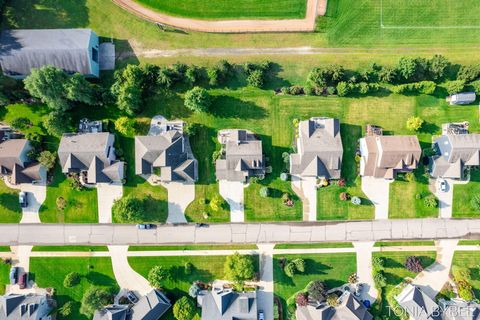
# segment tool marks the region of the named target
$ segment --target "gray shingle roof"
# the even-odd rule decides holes
[[[40,319],[43,317],[48,315],[53,308],[49,302],[46,295],[36,294],[8,294],[0,297],[0,319],[5,320],[19,320]]]
[[[154,173],[154,169],[160,169],[160,180],[165,182],[174,181],[180,181],[193,182],[197,180],[198,175],[197,162],[188,151],[186,138],[179,130],[171,130],[163,132],[156,136],[135,136],[135,170],[136,174],[150,174]]]
[[[97,310],[94,315],[93,320],[128,320],[129,310],[128,306],[126,305],[114,305],[110,306],[107,306],[100,310]]]
[[[399,295],[395,298],[401,307],[415,320],[440,320],[440,315],[439,306],[419,288],[413,285],[409,284],[404,289]]]
[[[462,300],[456,300],[456,299],[445,301],[447,300],[440,299],[439,303],[443,311],[442,315],[444,320],[476,320],[480,319],[480,304],[473,302],[469,302]]]
[[[11,181],[13,184],[28,183],[35,181],[42,181],[46,179],[46,169],[37,162],[29,161],[27,153],[31,148],[28,140],[24,139],[12,139],[0,142],[0,174],[4,174],[11,175]]]
[[[16,30],[4,30],[1,35],[0,46],[0,64],[4,73],[12,75],[29,75],[32,68],[39,68],[45,65],[53,65],[66,71],[71,72],[78,72],[85,75],[93,74],[90,62],[89,42],[94,32],[89,29],[18,29]]]
[[[216,176],[218,180],[239,181],[245,182],[250,176],[260,176],[265,174],[265,162],[262,150],[262,141],[256,137],[253,133],[247,130],[235,129],[227,129],[219,132],[219,139],[222,143],[225,153],[225,158],[216,160]]]
[[[131,308],[131,320],[157,320],[161,318],[163,314],[165,314],[171,306],[169,299],[159,290],[153,290],[145,296],[141,297],[139,301]]]
[[[256,292],[236,292],[229,289],[223,289],[215,288],[211,291],[203,291],[199,301],[201,301],[202,313],[201,320],[230,320],[234,319],[251,320],[257,319],[257,311]]]
[[[290,173],[302,176],[324,177],[329,178],[336,179],[340,178],[343,153],[343,148],[340,133],[340,123],[338,119],[328,118],[312,118],[309,120],[301,121],[298,128],[299,134],[297,141],[298,154],[291,154],[290,163]]]

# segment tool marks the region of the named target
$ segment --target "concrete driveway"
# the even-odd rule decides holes
[[[123,295],[128,291],[133,291],[137,293],[139,297],[148,293],[153,289],[149,284],[148,281],[134,270],[131,267],[128,262],[127,254],[128,252],[128,246],[108,246],[109,251],[111,256],[112,266],[115,277],[120,288],[120,292],[115,299],[116,302]]]
[[[449,179],[444,179],[446,182],[446,191],[444,192],[440,190],[439,179],[431,179],[431,187],[433,187],[435,196],[439,199],[439,212],[440,218],[452,218],[453,193],[455,184],[465,184],[470,181],[460,181]]]
[[[244,189],[245,185],[241,182],[235,182],[223,180],[219,180],[219,192],[220,194],[230,206],[230,222],[244,222]]]
[[[389,194],[390,184],[394,180],[387,180],[382,178],[366,177],[362,177],[361,184],[361,189],[369,199],[374,204],[375,208],[375,219],[388,219],[389,205]]]
[[[185,211],[188,206],[195,198],[195,186],[194,184],[175,182],[171,182],[162,184],[168,191],[168,214],[167,223],[186,223],[187,221],[185,217]]]
[[[39,210],[42,204],[46,198],[47,188],[45,184],[20,184],[20,190],[27,193],[28,207],[22,209],[22,218],[20,223],[40,223]]]
[[[273,254],[274,244],[262,244],[258,245],[260,256],[260,277],[258,285],[260,288],[258,292],[258,310],[264,310],[265,319],[274,319],[274,293],[273,270]]]
[[[296,175],[292,175],[291,180],[292,188],[299,197],[301,198],[303,206],[303,221],[317,221],[317,198],[316,177],[301,177]]]
[[[97,186],[98,210],[99,219],[99,223],[112,223],[112,207],[115,200],[120,199],[123,195],[123,185],[120,183],[114,183],[110,184],[104,183],[98,183]]]
[[[359,279],[359,283],[364,284],[364,288],[360,295],[361,300],[369,300],[373,304],[378,296],[378,292],[376,288],[373,280],[372,271],[372,253],[374,246],[374,242],[353,242],[353,245],[356,251],[357,271],[357,275]]]

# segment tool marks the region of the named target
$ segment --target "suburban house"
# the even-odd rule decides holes
[[[360,139],[360,174],[363,176],[369,176],[377,178],[394,179],[397,173],[406,172],[410,172],[418,167],[422,152],[417,136],[393,136],[371,135]]]
[[[17,79],[22,79],[29,75],[32,69],[48,65],[52,65],[72,74],[77,72],[87,77],[94,77],[98,78],[100,74],[100,55],[99,38],[96,33],[89,29],[18,29],[14,30],[5,30],[1,33],[0,40],[0,65],[5,75]]]
[[[183,130],[185,123],[182,121],[168,122],[164,129],[158,135],[138,136],[135,137],[135,172],[139,175],[154,175],[163,182],[169,182],[176,181],[194,183],[198,178],[198,165],[197,161],[194,157],[189,144],[188,137],[184,135]]]
[[[115,319],[122,320],[158,320],[171,308],[171,301],[160,291],[155,289],[145,296],[142,296],[137,303],[132,306],[126,305],[113,305],[107,306],[102,309],[95,312],[93,320],[111,320]]]
[[[445,134],[435,139],[433,146],[436,153],[431,159],[431,169],[430,167],[431,176],[436,178],[441,177],[441,178],[462,179],[465,167],[480,166],[480,134],[473,134],[463,133],[461,134]]]
[[[114,135],[107,132],[100,132],[98,133],[74,134],[65,134],[61,139],[58,151],[58,155],[63,173],[76,173],[85,174],[83,181],[90,184],[103,183],[121,182],[124,177],[124,162],[116,160],[114,145]]]
[[[415,320],[441,320],[441,311],[438,305],[427,295],[418,287],[410,284],[408,284],[399,295],[395,298],[401,307],[410,315],[410,319]]]
[[[451,95],[446,98],[446,101],[451,105],[459,105],[470,104],[476,101],[476,93],[474,92],[466,92],[464,93],[459,93]]]
[[[451,300],[439,299],[439,306],[443,313],[443,320],[475,320],[480,319],[480,304],[472,301],[466,301],[462,299],[453,299]]]
[[[237,319],[248,320],[257,320],[257,300],[256,291],[246,292],[237,292],[230,289],[219,288],[214,287],[211,291],[206,290],[201,292],[197,297],[197,303],[202,308],[201,317],[202,320],[233,320]]]
[[[50,313],[56,306],[56,302],[46,294],[38,294],[31,293],[27,294],[8,294],[0,297],[0,319],[5,320],[49,320],[53,319]]]
[[[298,128],[297,149],[297,153],[290,155],[290,174],[306,177],[315,177],[329,179],[339,179],[341,175],[341,169],[343,153],[342,141],[340,133],[340,123],[338,119],[328,118],[311,118],[311,119],[300,122]]]
[[[10,140],[0,141],[0,175],[4,175],[8,177],[10,183],[15,184],[27,183],[46,182],[46,168],[37,162],[30,159],[28,155],[29,152],[32,148],[29,141],[25,139],[8,139]]]
[[[330,307],[326,302],[309,302],[307,306],[297,306],[296,313],[296,319],[299,320],[372,320],[373,316],[368,311],[361,301],[360,301],[350,292],[344,291],[338,299],[338,307]]]
[[[218,139],[222,146],[221,157],[216,160],[216,174],[217,180],[221,180],[247,182],[250,177],[264,177],[265,173],[265,158],[262,149],[262,142],[255,134],[250,131],[242,129],[227,129],[221,130],[218,134]]]

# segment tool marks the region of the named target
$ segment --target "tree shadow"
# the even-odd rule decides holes
[[[94,271],[89,271],[85,277],[89,283],[93,285],[106,286],[111,287],[115,287],[117,284],[115,280],[105,274]]]
[[[248,101],[244,101],[236,98],[224,95],[216,96],[210,109],[210,113],[214,116],[218,118],[228,118],[251,119],[262,119],[266,117],[266,113],[265,109],[260,107],[253,103]]]
[[[434,134],[439,132],[440,131],[440,127],[437,124],[430,122],[425,121],[419,131],[425,133]]]
[[[396,274],[394,274],[389,272],[385,272],[385,278],[386,276],[387,283],[392,283],[397,284],[402,282],[404,278],[401,277]]]
[[[404,267],[403,264],[400,263],[396,260],[392,258],[386,257],[382,257],[384,260],[384,264],[386,268],[399,268]]]
[[[19,212],[20,214],[20,206],[19,204],[18,195],[14,193],[0,193],[0,203],[2,207],[6,209],[15,212]]]
[[[340,131],[342,139],[343,150],[342,167],[342,175],[346,180],[348,187],[355,183],[355,180],[358,174],[358,165],[355,159],[355,155],[357,150],[358,141],[362,136],[362,126],[345,123],[341,123],[340,127]]]
[[[283,71],[283,69],[281,65],[277,63],[273,62],[272,61],[269,71],[266,73],[265,82],[263,89],[275,89],[283,87],[287,87],[292,85],[289,81],[279,77],[278,74]]]
[[[217,133],[215,129],[202,125],[198,125],[194,134],[189,136],[191,146],[194,155],[198,162],[198,168],[199,178],[196,184],[203,184],[207,185],[216,182],[215,167],[212,155],[215,150],[219,150],[220,146],[217,140]]]

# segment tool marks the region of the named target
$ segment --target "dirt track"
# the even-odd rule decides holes
[[[308,0],[306,16],[304,19],[263,20],[201,20],[175,17],[160,13],[147,8],[139,4],[132,0],[111,0],[116,4],[135,15],[147,20],[176,28],[184,30],[218,33],[236,33],[259,32],[306,32],[313,31],[315,27],[315,20],[318,14],[323,15],[325,12],[327,0]]]

